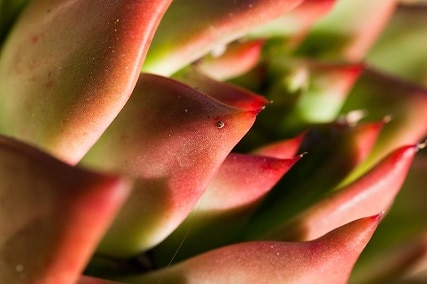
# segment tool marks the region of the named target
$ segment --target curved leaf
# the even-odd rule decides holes
[[[396,7],[397,0],[378,0],[374,2],[369,0],[349,0],[345,1],[338,1],[330,13],[314,25],[313,29],[309,33],[307,37],[297,51],[297,54],[302,55],[314,56],[320,58],[338,60],[343,60],[347,62],[361,62],[364,58],[371,47],[390,19]]]
[[[218,56],[210,55],[201,59],[197,63],[197,69],[208,76],[217,80],[225,80],[242,75],[254,67],[260,59],[264,40],[248,40],[250,41],[237,42],[229,44],[224,53]]]
[[[303,140],[305,136],[306,132],[303,133],[293,138],[283,140],[275,142],[269,144],[256,149],[252,153],[254,154],[272,157],[279,159],[283,159],[290,158],[296,155],[297,152],[300,147]]]
[[[248,38],[272,38],[276,40],[278,38],[284,38],[286,49],[293,49],[299,45],[304,38],[311,27],[321,18],[331,11],[334,5],[338,1],[332,0],[306,0],[287,14],[265,24],[260,26],[248,34]]]
[[[398,149],[388,156],[362,177],[345,187],[337,190],[332,194],[326,197],[322,200],[314,204],[293,218],[282,227],[268,234],[265,238],[269,239],[293,241],[302,241],[315,239],[329,231],[353,220],[360,218],[366,214],[370,215],[376,212],[388,210],[401,187],[405,179],[410,166],[415,154],[418,150],[417,146],[406,146]]]
[[[300,151],[307,152],[307,158],[303,159],[292,167],[289,172],[270,193],[265,199],[242,234],[245,240],[254,238],[259,239],[262,235],[283,224],[303,210],[315,203],[342,183],[348,174],[355,169],[371,150],[382,127],[383,122],[356,125],[352,127],[344,125],[338,125],[334,124],[312,129],[305,135]]]
[[[170,267],[141,276],[127,279],[133,283],[182,283],[257,283],[264,280],[269,283],[345,283],[350,275],[351,270],[359,255],[374,232],[380,220],[380,215],[357,220],[341,227],[314,241],[302,243],[258,242],[241,243],[211,251]]]
[[[286,0],[282,1],[264,0],[247,1],[243,0],[227,1],[229,0],[213,1],[183,0],[174,0],[164,17],[155,35],[142,71],[164,75],[170,75],[213,50],[241,37],[246,33],[261,23],[268,21],[280,16],[300,4],[304,0]]]
[[[160,19],[171,0],[117,1],[108,0],[82,1],[66,0],[62,1],[44,0],[35,0],[30,3],[19,21],[15,24],[14,29],[2,51],[0,59],[0,129],[2,133],[39,146],[59,158],[70,163],[76,163],[87,151],[99,137],[121,109],[130,95],[138,77],[140,68],[155,29]]]
[[[389,212],[378,228],[376,233],[366,248],[355,268],[352,274],[352,278],[355,283],[361,283],[362,279],[366,280],[379,278],[393,280],[397,278],[396,272],[403,276],[413,269],[414,264],[417,264],[426,256],[422,254],[422,245],[426,235],[427,229],[427,208],[424,201],[427,200],[427,189],[424,182],[427,169],[427,158],[423,149],[415,158],[406,179]],[[401,255],[407,255],[413,257],[401,257]],[[371,269],[372,266],[379,269]],[[414,255],[410,252],[415,250]]]
[[[353,176],[358,176],[365,171],[370,168],[389,153],[402,145],[415,144],[424,139],[427,134],[427,123],[419,123],[427,120],[427,89],[416,85],[411,84],[398,78],[390,76],[368,67],[364,71],[348,97],[346,102],[343,107],[342,112],[345,113],[355,109],[364,109],[366,114],[366,119],[373,120],[380,120],[389,117],[391,118],[382,131],[374,148],[365,162]]]
[[[1,230],[0,241],[0,283],[75,283],[113,218],[130,193],[130,183],[124,179],[116,176],[98,174],[81,169],[68,166],[37,150],[10,139],[0,137],[0,226]]]
[[[374,66],[380,69],[391,73],[395,75],[427,86],[427,62],[425,54],[425,50],[427,46],[427,7],[418,5],[400,5],[394,14],[386,28],[368,55],[367,61]]]
[[[192,212],[180,226],[162,243],[150,252],[157,264],[166,265],[171,259],[174,253],[170,248],[180,248],[172,261],[175,262],[228,243],[233,239],[245,224],[261,200],[285,173],[298,161],[300,157],[289,159],[279,159],[268,157],[230,153],[227,157],[204,194],[194,208]]]
[[[83,160],[84,164],[100,169],[120,172],[137,178],[136,187],[131,197],[122,210],[101,244],[100,251],[120,256],[130,256],[152,247],[162,241],[184,220],[204,191],[227,155],[252,125],[257,114],[263,107],[258,96],[253,96],[246,92],[237,95],[237,106],[245,95],[250,96],[244,99],[247,108],[240,108],[222,103],[174,80],[154,75],[142,74],[133,94],[129,101],[112,124]]]

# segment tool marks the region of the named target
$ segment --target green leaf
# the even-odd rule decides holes
[[[368,55],[367,60],[370,64],[380,69],[398,76],[427,86],[427,58],[424,53],[427,47],[427,6],[409,5],[401,5],[397,9],[386,28]]]
[[[130,193],[131,186],[128,180],[117,176],[103,175],[80,168],[72,167],[59,161],[44,153],[21,143],[4,137],[0,137],[0,226],[1,230],[0,241],[0,283],[75,283],[89,260],[98,242],[107,229],[115,215]]]
[[[90,1],[66,1],[36,0],[31,2],[18,22],[3,49],[0,58],[0,132],[40,147],[57,157],[70,163],[76,163],[95,142],[121,109],[130,95],[138,77],[141,65],[158,22],[171,1],[167,0],[123,1],[102,0]]]
[[[353,266],[359,255],[374,232],[380,220],[380,215],[375,216],[360,219],[337,229],[318,239],[310,242],[295,243],[273,242],[252,242],[236,244],[208,252],[167,268],[144,275],[125,279],[133,283],[183,283],[258,283],[261,279],[271,283],[346,283]]]
[[[226,102],[216,100],[188,86],[174,80],[156,75],[142,74],[131,98],[111,125],[83,160],[83,164],[99,169],[123,173],[137,178],[136,186],[131,197],[117,217],[113,225],[105,237],[99,248],[101,252],[122,257],[135,255],[160,243],[184,220],[203,193],[214,175],[230,151],[252,125],[258,112],[262,109],[264,100],[260,97],[244,91],[228,98]],[[223,83],[216,83],[219,91]],[[237,105],[230,105],[235,98]]]
[[[225,0],[210,1],[188,0],[175,0],[165,14],[153,40],[143,68],[144,72],[166,75],[170,75],[215,49],[220,49],[230,42],[241,37],[260,24],[280,16],[300,4],[304,0],[290,0],[282,1],[260,0],[253,1],[237,0],[233,1]]]

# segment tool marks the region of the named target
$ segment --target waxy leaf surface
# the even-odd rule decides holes
[[[270,283],[345,283],[350,275],[351,270],[359,255],[374,232],[378,224],[381,214],[376,216],[360,219],[337,229],[318,239],[310,242],[295,243],[277,242],[251,242],[232,245],[208,252],[172,266],[143,276],[130,279],[133,283],[191,283],[257,283],[264,281]]]
[[[137,178],[136,186],[131,197],[122,210],[100,247],[101,252],[124,256],[133,255],[156,245],[169,235],[185,218],[199,199],[227,155],[252,125],[257,113],[264,107],[259,102],[260,97],[252,96],[244,100],[246,107],[242,108],[223,103],[174,80],[154,75],[142,74],[134,92],[126,106],[84,159],[83,163],[99,169],[117,171]],[[242,96],[236,95],[238,106]]]
[[[352,279],[357,283],[378,282],[380,278],[384,281],[391,281],[397,278],[397,274],[403,275],[407,274],[412,266],[425,258],[427,225],[427,209],[426,205],[427,195],[427,190],[424,181],[427,170],[427,158],[423,149],[415,157],[405,181],[390,210],[383,220],[378,228],[376,233],[366,248],[355,268],[352,274]]]
[[[78,168],[73,168],[37,150],[10,139],[0,137],[0,217],[0,226],[1,230],[0,241],[0,283],[58,283],[71,284],[76,282],[95,249],[97,244],[121,206],[129,195],[131,186],[127,180],[115,176],[101,175]]]
[[[426,137],[427,133],[427,115],[427,89],[385,74],[371,68],[366,68],[358,81],[355,85],[343,107],[342,112],[346,113],[356,109],[361,109],[365,111],[365,119],[374,120],[383,120],[386,116],[391,119],[384,127],[373,149],[360,171],[354,174],[356,177],[371,167],[393,150],[403,145],[416,144]]]
[[[315,24],[298,50],[296,54],[303,55],[314,56],[319,58],[337,60],[343,60],[347,62],[361,62],[365,57],[371,47],[388,22],[394,11],[397,3],[397,0],[378,0],[374,1],[368,0],[348,0],[346,1],[338,1],[330,13],[325,17]]]
[[[125,104],[136,82],[144,58],[155,29],[170,0],[120,1],[105,0],[83,1],[66,0],[62,1],[44,0],[36,0],[31,2],[16,25],[2,51],[0,59],[0,132],[40,147],[57,157],[70,163],[76,163],[95,142]]]
[[[340,184],[348,174],[356,168],[367,156],[375,143],[383,122],[379,123],[361,124],[356,126],[338,125],[333,124],[317,127],[307,132],[302,143],[301,152],[307,152],[306,156],[291,168],[289,172],[278,184],[263,201],[244,233],[244,239],[258,238],[268,231],[279,226],[306,208],[319,200]]]
[[[215,49],[221,48],[228,43],[241,37],[246,33],[260,24],[278,17],[300,4],[304,0],[285,0],[281,1],[265,0],[246,1],[242,0],[230,1],[226,0],[214,1],[184,0],[175,0],[165,14],[153,40],[142,71],[164,75],[170,75],[192,62]]]
[[[156,260],[160,257],[163,265],[168,263],[174,253],[171,248],[180,248],[174,259],[174,262],[229,243],[237,234],[245,224],[256,207],[265,195],[300,157],[289,159],[278,159],[269,157],[231,153],[221,166],[208,188],[185,221],[161,244],[150,253]]]
[[[262,38],[260,39],[271,38],[277,41],[277,38],[283,38],[286,48],[291,50],[298,46],[314,23],[331,11],[334,5],[338,1],[332,0],[305,0],[305,1],[288,13],[253,30],[247,35],[250,38]]]
[[[212,55],[208,55],[206,56],[196,63],[197,69],[208,76],[217,80],[226,80],[246,73],[256,65],[260,59],[264,40],[251,40],[249,41],[237,42],[228,45],[224,53],[218,56]]]
[[[425,52],[427,45],[427,5],[422,6],[400,5],[394,14],[386,28],[368,55],[367,61],[375,67],[398,76],[427,86],[427,59]]]
[[[414,156],[417,151],[417,146],[404,146],[393,152],[366,174],[347,186],[343,188],[338,189],[322,200],[314,204],[292,219],[284,226],[267,235],[265,238],[279,240],[302,241],[315,239],[333,229],[354,220],[373,213],[388,210],[404,181]]]

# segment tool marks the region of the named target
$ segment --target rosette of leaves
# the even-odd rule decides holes
[[[424,51],[427,44],[427,8],[422,1],[314,0],[192,1],[168,0],[140,1],[13,0],[0,2],[0,279],[2,283],[376,283],[395,281],[427,281],[427,223],[425,179],[427,158],[423,150],[427,133],[427,58]]]

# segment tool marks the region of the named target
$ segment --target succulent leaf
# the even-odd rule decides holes
[[[427,86],[427,62],[425,54],[425,49],[427,45],[427,6],[400,5],[394,14],[386,28],[368,55],[367,60],[371,65],[405,79],[414,81]]]
[[[279,159],[284,159],[294,157],[297,153],[298,149],[299,149],[304,138],[306,133],[305,132],[295,137],[275,142],[263,146],[256,149],[251,152],[254,154],[272,157]]]
[[[315,25],[296,52],[299,55],[313,56],[319,58],[349,62],[361,62],[385,26],[395,10],[397,2],[396,0],[378,0],[374,2],[367,0],[350,0],[346,1],[338,1],[330,13],[319,21]]]
[[[222,81],[236,77],[244,74],[253,68],[259,62],[264,41],[262,40],[247,40],[249,41],[236,42],[229,44],[223,54],[218,56],[208,55],[196,62],[196,66],[199,71],[214,79]]]
[[[260,24],[278,17],[299,5],[304,0],[290,0],[278,1],[266,0],[246,1],[242,0],[230,1],[226,0],[216,1],[175,0],[164,16],[151,45],[143,71],[162,75],[170,75],[215,49],[221,48],[230,42],[239,38]]]
[[[376,233],[360,258],[360,262],[356,265],[352,275],[352,282],[357,283],[374,283],[381,278],[385,281],[392,281],[408,275],[413,266],[426,258],[422,251],[425,251],[425,237],[427,230],[427,210],[425,204],[427,193],[425,185],[423,181],[427,170],[427,159],[422,150],[419,154],[416,155],[406,179],[390,210],[383,220],[378,228]],[[396,230],[396,224],[398,224],[398,230]]]
[[[315,204],[300,213],[284,225],[263,237],[263,239],[295,241],[302,241],[315,239],[335,228],[366,215],[370,215],[376,212],[388,210],[403,183],[415,154],[418,150],[417,146],[406,146],[398,149],[389,155],[378,164],[374,168],[354,182],[342,188],[336,190],[331,194]]]
[[[359,255],[374,232],[380,220],[380,215],[360,219],[341,227],[314,241],[298,243],[270,242],[251,242],[232,245],[208,252],[172,266],[140,277],[134,277],[126,280],[138,283],[183,283],[254,283],[265,280],[269,283],[345,283],[350,275],[351,270]],[[263,275],[268,275],[268,279],[263,278]]]
[[[427,124],[419,122],[427,120],[427,89],[411,84],[396,77],[393,77],[371,68],[367,68],[363,73],[351,92],[341,111],[345,113],[355,109],[363,109],[366,113],[365,118],[371,120],[381,120],[388,116],[391,120],[386,124],[380,135],[376,144],[362,167],[355,173],[353,178],[358,176],[365,171],[370,168],[389,153],[402,145],[415,144],[424,139],[427,133]]]
[[[67,162],[74,164],[81,158],[99,137],[121,109],[130,95],[138,77],[141,65],[158,22],[171,1],[167,0],[145,1],[103,1],[71,1],[34,0],[30,3],[16,24],[3,49],[0,60],[0,131],[4,134],[14,137],[39,147]],[[80,18],[86,19],[80,23],[75,21]]]
[[[156,264],[165,265],[170,261],[174,253],[170,248],[180,248],[173,260],[174,262],[229,243],[243,227],[261,200],[285,173],[298,161],[300,157],[289,159],[280,159],[262,156],[237,154],[231,153],[227,157],[204,194],[194,208],[192,212],[180,226],[161,244],[154,249],[151,253],[156,261],[160,259]]]
[[[285,42],[287,49],[291,50],[298,46],[312,26],[321,18],[325,16],[333,7],[337,1],[333,0],[305,0],[305,1],[288,13],[253,30],[246,36],[250,38],[269,38],[280,39]]]
[[[236,106],[225,104],[171,79],[149,74],[142,74],[131,98],[115,120],[83,160],[83,164],[98,169],[120,172],[137,178],[136,187],[100,246],[100,251],[118,256],[132,256],[157,244],[169,235],[183,220],[189,213],[230,151],[252,125],[257,114],[262,108],[259,97],[246,93],[237,94]],[[245,108],[239,108],[241,99],[245,102]]]
[[[0,137],[0,203],[0,225],[2,233],[0,237],[0,280],[4,283],[75,283],[91,256],[97,244],[121,206],[129,195],[131,186],[127,180],[116,176],[98,174],[83,169],[71,167],[39,151],[21,143],[4,137]]]
[[[322,198],[326,194],[330,192],[342,182],[344,178],[354,170],[372,149],[383,123],[363,124],[352,127],[339,125],[328,125],[311,130],[306,134],[300,151],[308,152],[307,157],[298,162],[269,194],[263,202],[243,234],[244,239],[258,238],[279,225]],[[308,179],[306,173],[311,173]]]

